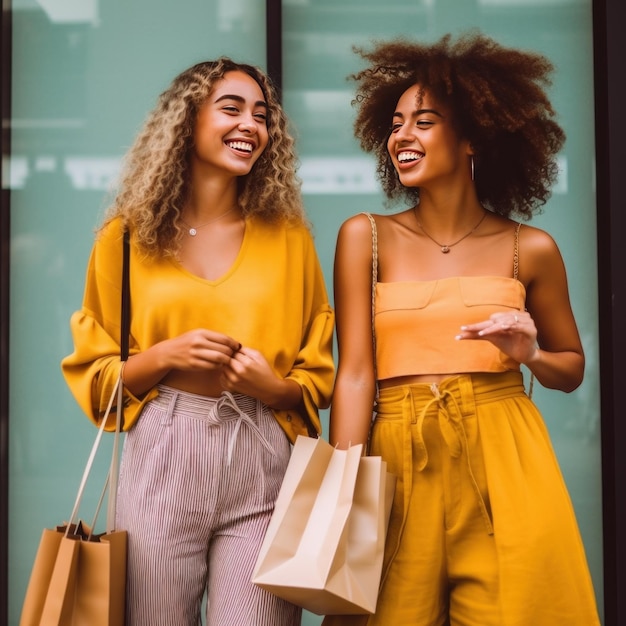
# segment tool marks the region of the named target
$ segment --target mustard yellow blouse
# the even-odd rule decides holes
[[[329,304],[324,279],[311,235],[304,226],[270,225],[257,218],[247,218],[241,250],[227,273],[217,280],[205,280],[187,271],[173,259],[145,259],[131,243],[130,278],[131,302],[130,355],[140,352],[157,343],[198,327],[203,327],[222,332],[262,353],[279,376],[294,380],[301,385],[303,393],[302,410],[275,411],[276,417],[292,442],[298,434],[307,434],[307,420],[321,433],[318,409],[329,405],[334,377],[332,349],[334,314]],[[120,370],[120,312],[122,257],[122,234],[120,220],[114,220],[105,227],[96,240],[89,260],[82,308],[70,317],[75,351],[61,362],[64,376],[77,401],[89,418],[97,424],[103,415]],[[156,388],[137,398],[125,390],[124,430],[130,429],[137,419],[144,404],[159,393]]]

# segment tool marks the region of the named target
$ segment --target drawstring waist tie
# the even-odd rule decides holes
[[[187,392],[163,385],[158,385],[159,394],[151,403],[155,406],[166,409],[162,422],[165,426],[171,424],[175,414],[180,413],[192,418],[203,420],[212,425],[218,425],[230,422],[236,422],[228,443],[227,454],[227,465],[231,463],[234,448],[242,423],[252,431],[260,442],[275,457],[276,452],[264,435],[258,425],[264,410],[264,405],[260,400],[241,394],[235,394],[225,391],[217,398]]]
[[[419,473],[428,465],[428,452],[423,434],[424,419],[429,416],[437,419],[442,438],[452,458],[459,458],[468,445],[463,419],[475,415],[477,406],[515,396],[525,395],[522,376],[518,371],[501,374],[458,375],[445,379],[439,383],[417,383],[380,389],[377,407],[377,415],[386,419],[400,419],[404,422],[403,437],[404,460],[403,467],[404,498],[403,525],[406,521],[411,494],[414,467]],[[478,486],[470,460],[470,455],[466,453],[468,472],[487,532],[493,535],[493,526],[486,504]]]

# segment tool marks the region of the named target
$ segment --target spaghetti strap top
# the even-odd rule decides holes
[[[503,353],[487,340],[459,341],[455,339],[461,326],[487,320],[492,313],[507,311],[523,311],[525,306],[525,286],[518,280],[519,262],[519,233],[521,224],[517,223],[514,234],[514,257],[511,277],[493,276],[460,276],[428,281],[407,281],[383,283],[377,281],[377,232],[374,218],[366,213],[372,225],[373,261],[372,292],[377,375],[379,380],[411,375],[519,371],[519,364]]]

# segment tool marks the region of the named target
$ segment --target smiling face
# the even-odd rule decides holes
[[[267,104],[260,86],[251,76],[241,71],[229,71],[217,83],[206,101],[200,108],[197,115],[191,159],[192,169],[208,174],[236,177],[248,174],[268,144],[267,115]]]
[[[460,138],[454,126],[450,111],[445,105],[436,101],[427,90],[423,92],[421,100],[419,86],[415,85],[405,91],[398,101],[392,122],[392,129],[387,144],[388,151],[401,183],[407,187],[422,187],[443,182],[449,184],[454,177],[469,177],[468,158],[472,152],[469,142]]]

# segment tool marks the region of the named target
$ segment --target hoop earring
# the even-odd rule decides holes
[[[474,181],[475,179],[475,170],[474,159],[473,155],[470,155],[471,176],[471,180]]]

